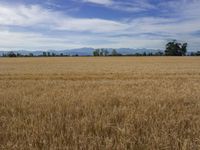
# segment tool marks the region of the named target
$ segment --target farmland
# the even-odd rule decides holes
[[[112,149],[116,150],[127,149],[178,149],[184,150],[189,149],[200,149],[200,57],[90,57],[69,57],[67,58],[0,58],[0,149],[82,149],[86,150],[99,149]]]

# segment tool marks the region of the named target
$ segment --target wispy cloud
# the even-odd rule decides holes
[[[136,12],[145,11],[150,9],[154,9],[155,8],[154,5],[150,4],[148,1],[144,0],[134,0],[124,1],[108,0],[82,0],[82,2],[97,4],[102,5],[108,8],[113,9],[119,10],[122,11]]]
[[[110,32],[115,31],[122,30],[126,28],[126,25],[122,23],[110,20],[101,19],[95,18],[87,19],[89,18],[82,19],[84,18],[76,18],[68,16],[65,15],[58,11],[53,11],[48,9],[42,8],[42,7],[38,5],[34,5],[28,6],[22,5],[13,7],[0,5],[0,25],[9,25],[27,27],[34,27],[47,28],[53,30],[57,30],[78,31],[85,31],[97,33],[100,32]]]
[[[113,2],[113,0],[81,0],[84,2],[92,3],[104,5],[111,5]]]
[[[200,10],[198,6],[200,6],[200,1],[192,0],[194,1],[183,0],[177,1],[163,2],[154,6],[155,8],[158,5],[164,9],[171,10],[171,14],[168,14],[168,17],[164,16],[159,16],[148,15],[140,17],[126,19],[126,18],[116,20],[109,19],[82,17],[75,17],[62,12],[64,11],[58,10],[48,9],[40,5],[31,5],[19,4],[14,6],[10,5],[0,4],[0,48],[10,48],[47,49],[57,49],[81,47],[89,46],[94,47],[131,47],[140,48],[144,47],[151,48],[164,48],[164,43],[168,39],[176,39],[189,42],[190,48],[195,49],[199,47],[200,35],[199,37],[200,25]],[[112,5],[109,3],[123,3],[119,1],[109,1],[111,2],[106,1],[101,1],[101,5]],[[175,9],[174,7],[175,3],[182,6]],[[89,1],[98,3],[98,0],[87,0]],[[152,4],[144,7],[151,7]],[[142,2],[148,2],[143,0]]]

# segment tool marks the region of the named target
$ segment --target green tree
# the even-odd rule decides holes
[[[51,56],[50,52],[47,52],[47,56]]]
[[[14,52],[10,51],[12,52],[8,52],[7,56],[10,57],[17,57],[17,56]]]
[[[104,56],[108,56],[109,55],[109,51],[108,50],[104,50]]]
[[[105,49],[97,49],[93,51],[93,56],[108,56],[109,55],[109,51]]]
[[[187,45],[187,43],[183,43],[181,49],[182,49],[182,53],[185,57],[187,50],[188,43]]]
[[[47,53],[45,52],[43,52],[43,56],[47,56]]]
[[[52,56],[55,57],[57,55],[54,53],[52,53]]]
[[[172,41],[167,43],[166,46],[165,55],[170,56],[185,56],[187,51],[187,43],[182,43],[184,44],[179,43],[175,40]]]
[[[111,53],[112,56],[118,56],[118,53],[114,48]]]
[[[17,53],[17,57],[20,57],[23,56],[19,53]]]
[[[35,55],[33,53],[29,53],[29,57],[33,57]]]
[[[104,49],[101,49],[100,52],[99,56],[100,54],[100,56],[104,56]]]
[[[143,56],[147,56],[146,51],[145,53],[144,51]]]
[[[100,56],[100,51],[101,50],[97,49],[93,51],[93,55],[96,56]]]
[[[197,51],[196,54],[196,56],[200,56],[200,51]]]

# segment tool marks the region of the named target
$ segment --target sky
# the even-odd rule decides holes
[[[189,46],[189,50],[200,50],[200,0],[0,0],[0,50],[20,50],[24,49],[29,50],[61,50],[85,47],[102,48],[141,48],[164,49],[167,42],[173,39],[176,39],[181,42],[188,42]]]

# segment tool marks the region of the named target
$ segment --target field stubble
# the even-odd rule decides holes
[[[86,57],[84,58],[26,58],[0,59],[0,149],[7,149],[91,149],[143,149],[180,149],[184,150],[189,149],[200,149],[200,58],[196,57],[109,57],[92,58]]]

